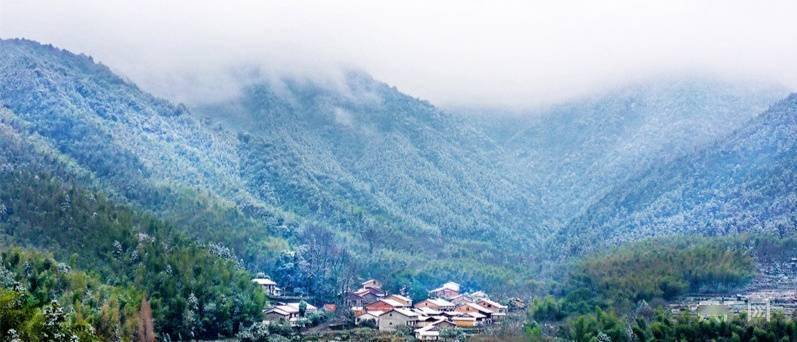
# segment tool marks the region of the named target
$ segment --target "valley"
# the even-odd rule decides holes
[[[0,40],[0,243],[3,253],[3,296],[34,299],[0,314],[14,329],[54,312],[54,304],[67,310],[69,331],[83,340],[106,340],[155,334],[176,340],[230,338],[260,334],[298,337],[305,329],[283,323],[261,324],[276,307],[284,313],[334,304],[336,313],[313,318],[353,328],[355,321],[345,297],[366,279],[379,279],[384,291],[420,302],[430,297],[429,290],[448,282],[501,299],[500,308],[517,299],[530,304],[528,316],[517,307],[513,334],[527,336],[560,335],[582,340],[582,322],[616,323],[643,303],[661,308],[688,294],[758,292],[792,284],[795,274],[782,272],[789,248],[770,241],[789,241],[796,232],[797,98],[780,87],[754,83],[741,84],[700,77],[654,79],[511,117],[449,111],[405,93],[360,71],[344,71],[337,85],[295,77],[274,78],[257,69],[247,71],[231,97],[212,102],[179,104],[153,95],[91,57],[25,39]],[[267,277],[281,288],[280,297],[250,281]],[[40,330],[17,331],[25,339],[41,339]],[[455,325],[453,315],[422,315]],[[643,335],[658,333],[629,320]],[[379,317],[386,311],[376,308],[359,313]],[[400,307],[415,318],[417,309]]]

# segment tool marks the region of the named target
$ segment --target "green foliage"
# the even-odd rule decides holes
[[[605,304],[621,308],[627,308],[639,301],[669,300],[688,292],[717,291],[726,291],[740,286],[751,280],[754,273],[753,259],[747,250],[729,240],[692,238],[690,239],[658,239],[641,242],[606,253],[590,256],[577,264],[570,279],[568,298],[571,303],[580,301],[572,298],[586,291],[603,300]],[[572,309],[568,312],[584,312]],[[591,297],[585,293],[583,297]]]
[[[21,338],[30,341],[70,341],[73,335],[83,341],[117,340],[128,339],[132,336],[137,322],[136,313],[142,292],[129,287],[110,286],[102,283],[98,278],[80,271],[76,271],[44,254],[13,248],[0,251],[0,277],[3,281],[0,285],[0,336],[10,336],[12,329]]]
[[[17,244],[49,249],[59,260],[70,260],[70,266],[93,272],[104,283],[134,288],[150,297],[157,332],[175,337],[197,338],[202,337],[233,336],[240,325],[259,319],[265,299],[264,294],[251,283],[249,274],[240,268],[235,261],[226,258],[228,254],[213,245],[202,246],[176,233],[172,227],[126,207],[117,205],[102,194],[64,183],[57,178],[47,174],[34,174],[24,171],[0,172],[0,200],[7,209],[6,217],[0,224],[4,244]],[[32,293],[42,300],[50,298],[44,290],[50,284],[35,282]],[[104,303],[87,301],[94,310],[100,310]]]
[[[575,341],[581,342],[604,341],[614,341],[621,342],[630,340],[626,333],[625,322],[612,312],[606,312],[597,307],[594,314],[579,315],[569,319],[567,323],[567,337]]]
[[[285,341],[289,341],[294,334],[294,331],[289,322],[282,320],[278,320],[270,323],[260,322],[256,322],[247,328],[241,330],[236,337],[243,342],[262,342]]]
[[[604,253],[591,255],[576,263],[565,286],[557,291],[561,296],[557,297],[549,296],[534,300],[529,309],[525,333],[533,340],[542,334],[540,323],[552,323],[561,325],[559,337],[577,341],[711,341],[737,341],[794,339],[797,328],[797,322],[778,315],[769,323],[758,320],[749,323],[742,314],[729,321],[700,319],[690,313],[675,316],[665,311],[653,311],[646,302],[661,304],[689,291],[729,291],[744,284],[751,279],[754,271],[753,256],[760,260],[787,260],[794,255],[797,237],[782,238],[768,235],[753,235],[730,238],[657,240],[645,241]]]
[[[675,341],[777,341],[785,340],[790,341],[797,340],[797,321],[785,318],[782,314],[775,314],[771,321],[756,320],[748,321],[744,316],[738,316],[732,320],[706,319],[700,319],[690,314],[675,316],[661,310],[649,322],[639,318],[633,326],[633,335],[640,341],[652,341],[656,340]]]
[[[534,299],[529,312],[529,316],[530,320],[539,321],[558,321],[563,319],[566,315],[562,308],[562,302],[551,296],[546,296],[541,299]]]

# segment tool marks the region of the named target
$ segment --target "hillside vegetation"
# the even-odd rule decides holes
[[[591,241],[600,241],[604,243],[617,243],[636,240],[655,235],[700,235],[719,236],[751,231],[764,232],[786,236],[794,232],[797,222],[797,175],[797,138],[797,95],[792,95],[773,106],[727,137],[704,149],[655,167],[620,185],[573,220],[560,233],[556,241],[565,245],[573,252],[596,247]]]
[[[163,335],[203,338],[234,335],[242,325],[247,325],[258,319],[265,300],[264,294],[251,283],[249,273],[244,270],[228,249],[215,244],[200,244],[185,237],[168,224],[126,206],[114,203],[105,194],[87,189],[41,168],[60,162],[40,155],[24,153],[28,146],[12,135],[2,139],[2,148],[20,153],[0,156],[0,247],[9,277],[28,286],[17,290],[13,282],[2,285],[14,315],[22,315],[18,322],[36,322],[41,319],[36,310],[57,310],[50,306],[49,299],[56,298],[70,329],[101,328],[112,331],[119,337],[129,338],[138,321],[129,313],[137,310],[144,297],[150,302],[156,332]],[[109,323],[91,317],[103,314],[100,310],[113,310],[126,312]],[[45,265],[34,270],[44,273],[38,281],[20,259],[33,258],[31,262]],[[44,257],[15,250],[13,245],[49,251],[53,256]],[[99,290],[115,294],[94,293],[100,298],[80,296],[87,281]],[[32,295],[35,301],[26,300],[26,307],[15,306],[13,298],[27,298]],[[62,292],[75,294],[63,298]]]
[[[756,274],[755,263],[770,259],[787,259],[795,253],[791,249],[797,242],[797,237],[782,238],[778,236],[753,234],[726,238],[658,239],[639,242],[615,250],[584,256],[574,267],[561,287],[550,296],[535,300],[529,309],[526,333],[532,339],[559,337],[577,341],[591,341],[607,337],[614,341],[686,340],[691,341],[707,340],[732,341],[793,339],[797,334],[797,321],[775,314],[772,321],[757,320],[747,321],[744,315],[728,320],[700,319],[690,312],[677,315],[670,312],[663,305],[683,295],[720,291],[733,291],[746,285]]]

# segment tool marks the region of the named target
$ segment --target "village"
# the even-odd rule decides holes
[[[491,298],[484,291],[463,292],[459,283],[449,282],[429,291],[427,298],[416,302],[405,294],[392,294],[384,289],[380,281],[372,279],[362,282],[360,288],[343,294],[340,302],[345,308],[346,312],[338,312],[338,304],[325,304],[320,308],[310,304],[301,298],[285,297],[276,282],[266,277],[259,277],[251,281],[260,286],[275,303],[264,310],[264,322],[287,322],[293,327],[301,328],[317,322],[309,322],[320,316],[333,317],[350,317],[342,322],[329,325],[329,329],[344,329],[348,326],[373,330],[382,333],[411,333],[417,340],[437,340],[448,334],[475,334],[492,325],[505,319],[512,309],[524,309],[526,304],[517,298],[503,304]]]

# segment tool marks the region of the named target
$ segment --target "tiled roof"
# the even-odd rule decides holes
[[[397,308],[392,311],[395,311],[405,316],[410,317],[418,317],[419,315],[411,310],[407,309],[399,308]]]
[[[492,313],[492,311],[478,304],[474,303],[467,303],[463,305],[465,305],[475,309],[481,312]]]
[[[434,298],[436,299],[429,299],[430,302],[440,307],[448,307],[455,306],[455,304],[451,302],[444,299],[438,298]]]
[[[396,294],[392,294],[394,295],[391,295],[387,298],[392,298],[390,297],[396,298],[402,301],[409,302],[413,301],[409,298],[408,297]]]
[[[481,301],[479,302],[484,302],[497,308],[501,308],[502,309],[507,307],[503,305],[494,301],[484,298],[483,298],[479,300]]]
[[[403,303],[399,302],[392,299],[387,298],[383,298],[383,299],[378,300],[382,302],[383,302],[393,307],[397,308],[407,306]]]

